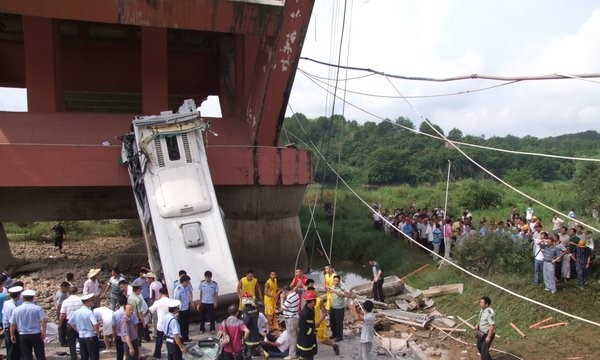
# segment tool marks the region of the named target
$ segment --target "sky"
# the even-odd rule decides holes
[[[600,1],[546,1],[516,0],[494,1],[454,0],[440,1],[348,0],[341,65],[369,68],[390,74],[434,78],[479,74],[503,76],[534,76],[552,74],[600,73]],[[387,79],[383,76],[372,76],[360,79],[342,80],[363,76],[369,73],[343,70],[339,72],[338,95],[348,102],[377,116],[370,115],[336,99],[335,111],[350,120],[379,122],[381,118],[395,119],[401,116],[408,118],[418,127],[424,116],[439,125],[447,133],[455,126],[467,134],[490,137],[507,135],[544,137],[589,130],[600,130],[600,78],[591,79],[597,83],[575,79],[520,82],[483,91],[452,96],[406,99],[410,105],[403,99],[374,97],[350,93],[355,92],[397,97],[401,95],[408,97],[461,92],[503,84],[497,81],[471,79],[444,83]],[[332,112],[332,97],[314,83],[333,90],[336,72],[328,67],[301,60],[290,99],[290,108],[309,117],[330,116]],[[301,56],[337,64],[344,2],[317,0]],[[326,79],[311,80],[303,72]]]
[[[477,74],[508,76],[532,76],[554,74],[600,73],[600,2],[589,0],[547,0],[543,1],[525,0],[483,1],[479,0],[348,0],[341,65],[368,68],[396,75],[438,78]],[[418,127],[422,116],[439,125],[446,133],[456,126],[466,134],[489,137],[507,135],[544,137],[589,130],[600,130],[600,78],[585,81],[576,79],[521,82],[488,90],[450,96],[406,99],[410,104],[398,96],[425,96],[470,91],[504,83],[490,80],[464,80],[444,83],[387,79],[380,75],[346,81],[342,79],[361,77],[369,73],[353,71],[340,71],[337,94],[349,103],[345,107],[340,99],[336,100],[334,111],[350,120],[379,122],[382,118],[395,119],[401,116],[408,118]],[[290,108],[311,118],[332,115],[333,97],[314,83],[332,90],[336,73],[332,68],[301,59],[289,102]],[[301,56],[337,64],[344,0],[317,0]],[[0,110],[26,111],[26,97],[24,89],[0,89]],[[393,98],[374,97],[356,94],[351,92],[389,96]],[[326,79],[311,80],[305,73]]]

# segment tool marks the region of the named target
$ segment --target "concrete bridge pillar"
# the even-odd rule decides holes
[[[252,268],[260,281],[266,280],[270,268],[278,271],[280,278],[288,278],[293,277],[294,267],[298,256],[298,266],[305,269],[307,265],[305,250],[302,246],[302,234],[298,216],[304,197],[306,185],[294,186],[216,186],[216,190],[220,205],[225,213],[225,225],[235,265],[239,275],[242,276],[248,268]]]
[[[4,269],[5,266],[13,261],[12,253],[11,252],[9,243],[2,223],[0,221],[0,269]]]

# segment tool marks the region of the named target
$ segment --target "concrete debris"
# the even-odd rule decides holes
[[[413,341],[409,341],[408,344],[409,349],[412,351],[412,358],[416,360],[428,360],[429,358],[417,344]]]

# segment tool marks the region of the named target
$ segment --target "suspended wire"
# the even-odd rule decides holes
[[[580,317],[554,307],[545,304],[522,295],[484,278],[471,272],[450,260],[434,252],[411,237],[406,234],[395,225],[390,222],[385,217],[381,217],[381,219],[394,229],[411,241],[417,246],[434,256],[442,260],[461,271],[470,276],[509,294],[528,302],[532,303],[558,313],[589,324],[600,327],[600,323]],[[317,148],[312,149],[318,154],[335,175],[339,177],[340,180],[346,187],[371,213],[376,214],[375,210],[358,194],[332,166]],[[309,145],[292,132],[288,132],[291,136],[297,139],[308,147]]]
[[[592,80],[588,78],[581,77],[581,76],[565,74],[560,74],[560,76],[566,77],[579,80],[588,82],[600,85],[600,81]]]
[[[518,189],[509,184],[473,159],[460,149],[456,144],[449,142],[451,146],[455,148],[459,152],[467,159],[486,173],[507,187],[528,199],[549,210],[566,218],[570,218],[568,215],[538,200]],[[407,104],[415,113],[419,117],[442,138],[447,141],[446,137],[423,115],[406,99],[403,99]],[[600,232],[600,230],[573,217],[572,220],[597,232]],[[387,80],[393,88],[397,91],[399,95],[403,95],[390,79]]]
[[[350,102],[346,101],[347,105],[352,107],[379,120],[388,122],[396,126],[411,132],[429,137],[435,139],[458,145],[471,147],[520,155],[535,156],[569,160],[582,161],[600,162],[600,159],[594,158],[587,158],[566,156],[558,155],[511,150],[475,144],[451,140],[446,139],[435,135],[421,132],[417,129],[411,128],[401,124],[396,123],[389,119],[380,116]],[[308,79],[324,91],[329,91],[314,80],[307,76]],[[342,99],[338,97],[338,99]]]
[[[479,79],[503,81],[541,80],[555,80],[577,78],[600,78],[600,73],[590,73],[566,75],[558,74],[535,75],[527,76],[509,76],[487,75],[474,74],[443,78],[420,77],[399,75],[390,74],[368,68],[338,65],[325,62],[306,57],[300,57],[300,59],[331,67],[339,67],[351,70],[364,71],[391,78],[420,81],[441,82],[448,82],[460,80]]]
[[[374,76],[376,76],[376,74],[371,74],[373,73],[369,74],[353,77],[348,78],[348,77],[339,80],[346,82],[344,81],[349,81],[362,79]],[[327,83],[324,81],[331,81],[336,80],[333,78],[321,76],[311,74],[312,77],[322,80],[324,80],[323,83]]]
[[[445,97],[452,96],[461,95],[484,91],[513,84],[522,81],[520,80],[515,80],[504,83],[481,88],[474,89],[448,93],[444,93],[428,95],[412,95],[406,97],[411,99],[428,98]],[[380,98],[385,98],[398,99],[402,97],[395,95],[388,95],[374,94],[355,91],[347,90],[348,93],[365,96]],[[305,71],[301,69],[297,69],[306,76],[312,78],[322,84],[328,84],[320,79],[316,76]]]

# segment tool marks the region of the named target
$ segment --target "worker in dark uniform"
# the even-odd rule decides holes
[[[300,313],[299,320],[299,329],[297,343],[296,347],[297,347],[296,353],[300,356],[301,359],[312,360],[317,352],[317,342],[315,326],[315,316],[314,309],[316,302],[316,294],[312,291],[307,291],[304,298],[306,303]]]
[[[246,346],[244,359],[249,359],[256,353],[261,341],[262,337],[259,331],[258,324],[259,312],[253,299],[252,295],[248,293],[244,293],[242,299],[243,308],[242,311],[242,321],[249,330],[249,336],[244,342]]]

